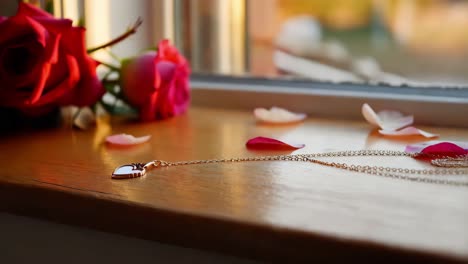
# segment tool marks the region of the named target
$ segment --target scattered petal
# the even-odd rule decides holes
[[[420,135],[427,138],[434,138],[439,136],[440,135],[430,133],[419,129],[415,127],[411,126],[410,127],[406,127],[400,130],[395,131],[393,130],[379,130],[379,133],[383,135],[390,136],[403,136]]]
[[[277,107],[271,107],[269,110],[264,108],[258,108],[254,109],[254,115],[256,119],[262,122],[269,123],[273,123],[280,124],[297,122],[301,121],[305,119],[307,115],[303,113],[297,113],[291,112],[285,109]]]
[[[373,109],[366,103],[362,105],[362,109],[361,110],[362,114],[367,122],[375,126],[380,127],[380,123],[381,123],[380,119]]]
[[[116,134],[118,135],[113,135],[106,137],[106,142],[110,144],[122,146],[128,146],[140,144],[148,141],[151,137],[150,135],[139,137],[134,137],[133,135],[125,134]]]
[[[408,116],[404,116],[401,112],[388,110],[381,111],[377,113],[366,103],[362,107],[362,113],[365,119],[371,124],[381,128],[383,130],[388,131],[392,131],[411,125],[415,119],[412,115]]]
[[[305,147],[305,144],[289,144],[275,139],[264,137],[257,137],[250,139],[246,144],[247,148],[251,149],[260,150],[294,150],[299,149]]]
[[[457,157],[461,156],[468,155],[468,150],[465,149],[455,144],[448,142],[442,142],[436,144],[425,147],[416,158],[425,159],[430,159],[446,157]]]
[[[434,145],[439,143],[443,143],[444,141],[428,141],[426,142],[418,143],[416,144],[412,144],[407,146],[406,145],[405,152],[410,153],[415,153],[420,152],[425,148],[429,146]],[[468,151],[468,142],[452,141],[451,142],[444,142],[446,143],[451,143],[456,145]]]

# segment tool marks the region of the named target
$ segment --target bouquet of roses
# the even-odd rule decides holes
[[[134,58],[122,60],[121,65],[116,66],[94,60],[89,54],[99,49],[106,48],[119,42],[134,33],[141,22],[139,21],[123,35],[108,43],[94,49],[85,49],[85,28],[72,26],[72,21],[67,19],[58,19],[46,12],[26,3],[20,3],[17,14],[11,17],[0,17],[0,109],[9,113],[15,112],[21,116],[38,117],[45,115],[65,106],[89,107],[100,104],[112,114],[113,105],[102,98],[107,93],[135,110],[142,121],[148,121],[166,118],[183,113],[187,109],[189,102],[189,80],[190,68],[186,59],[166,39],[159,43],[156,50],[147,52]],[[106,68],[107,73],[100,78],[95,70],[100,65]]]

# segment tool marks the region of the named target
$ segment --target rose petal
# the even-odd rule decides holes
[[[420,135],[427,138],[432,138],[440,136],[436,134],[432,134],[428,132],[424,131],[412,126],[397,130],[398,131],[390,130],[379,130],[379,133],[383,135],[390,136],[405,136],[416,135]]]
[[[305,147],[305,144],[289,144],[275,139],[264,137],[256,137],[247,141],[246,145],[248,149],[263,150],[294,150],[299,149]]]
[[[297,113],[291,112],[285,109],[277,107],[271,107],[269,110],[264,108],[258,108],[254,109],[254,115],[256,119],[262,122],[269,123],[278,123],[276,124],[289,123],[298,122],[303,120],[305,119],[307,115],[303,113]]]
[[[461,156],[468,155],[468,151],[461,147],[455,144],[448,142],[441,142],[443,143],[438,143],[424,148],[416,158],[425,159],[429,158],[429,159],[445,157],[456,157]]]
[[[420,152],[425,148],[429,146],[434,145],[439,143],[443,143],[444,141],[426,141],[428,142],[416,143],[418,144],[413,144],[406,146],[405,151],[405,152],[409,153],[413,153]],[[444,142],[446,143],[451,143],[456,145],[468,151],[468,142],[451,141],[451,142]]]
[[[110,144],[124,146],[128,146],[140,144],[148,141],[151,137],[150,135],[139,137],[134,137],[133,135],[125,134],[116,134],[118,135],[113,135],[106,137],[106,142]]]
[[[379,118],[373,109],[366,103],[362,105],[362,107],[361,111],[363,116],[367,122],[375,126],[381,127],[380,126],[380,122],[381,122]]]
[[[371,124],[381,128],[383,130],[390,131],[399,129],[407,126],[413,124],[414,118],[412,115],[408,116],[404,116],[401,112],[388,110],[381,111],[377,113],[367,104],[363,104],[362,109],[362,113],[365,119]]]

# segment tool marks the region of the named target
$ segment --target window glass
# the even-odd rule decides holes
[[[210,0],[176,1],[176,23],[175,38],[179,46],[192,61],[194,72],[201,73],[280,78],[309,79],[340,82],[361,82],[417,85],[468,86],[468,1],[450,0],[332,0],[262,0],[248,1]]]

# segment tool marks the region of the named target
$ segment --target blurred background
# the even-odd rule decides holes
[[[161,38],[170,38],[191,62],[194,73],[250,77],[293,79],[305,79],[338,82],[363,82],[418,86],[436,85],[449,86],[468,86],[468,1],[462,0],[260,0],[98,0],[28,0],[59,16],[69,17],[88,28],[88,46],[94,46],[115,37],[140,16],[145,22],[137,35],[112,50],[120,56],[125,57],[152,46]],[[0,0],[0,14],[5,15],[14,14],[16,0]],[[100,58],[109,58],[103,52]]]
[[[276,76],[291,72],[308,77],[321,79],[299,66],[310,67],[315,66],[304,62],[315,62],[350,72],[361,80],[393,83],[397,84],[406,83],[415,85],[428,83],[447,85],[453,84],[466,85],[468,80],[468,1],[460,0],[332,0],[258,0],[250,2],[249,18],[250,40],[250,72],[254,75],[265,75]],[[307,61],[290,62],[287,56],[274,56],[277,49],[295,57],[304,58]],[[339,78],[347,80],[347,76],[329,74],[328,79]]]

